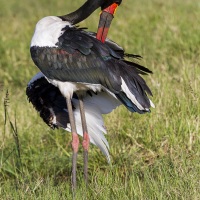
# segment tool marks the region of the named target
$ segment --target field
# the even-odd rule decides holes
[[[109,32],[109,38],[117,42],[128,52],[144,56],[141,62],[155,73],[144,77],[153,92],[152,100],[156,106],[151,113],[143,115],[130,113],[122,105],[110,114],[105,116],[105,123],[108,131],[107,138],[109,142],[112,163],[110,166],[98,148],[92,145],[89,154],[89,181],[88,188],[85,187],[82,170],[83,166],[81,148],[78,157],[78,187],[76,193],[76,199],[94,199],[103,200],[112,199],[135,200],[174,199],[195,200],[200,199],[200,95],[200,5],[199,0],[171,0],[167,1],[155,0],[142,0],[138,1],[124,0],[122,4],[118,9]],[[0,117],[0,200],[11,199],[72,199],[71,182],[71,135],[61,130],[52,130],[44,124],[32,106],[27,100],[25,93],[27,83],[38,70],[32,62],[29,51],[30,42],[35,25],[40,18],[50,15],[61,15],[73,11],[82,4],[84,0],[71,1],[67,0],[58,1],[54,0],[27,1],[23,0],[1,0],[0,5]],[[79,25],[96,32],[100,9]]]

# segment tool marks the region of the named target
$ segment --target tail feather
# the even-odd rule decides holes
[[[150,108],[153,104],[148,97],[147,94],[152,95],[152,93],[150,89],[147,85],[144,79],[140,76],[141,72],[140,71],[147,73],[152,72],[146,68],[144,68],[137,64],[132,62],[126,61],[127,62],[121,61],[119,61],[118,64],[120,66],[119,68],[121,79],[121,87],[122,91],[118,94],[116,95],[119,99],[130,111],[132,110],[135,112],[141,113],[148,112]]]
[[[134,67],[136,70],[138,74],[147,75],[149,73],[154,73],[152,71],[145,67],[135,62],[127,61],[128,60],[123,60],[125,63],[131,67]]]
[[[125,105],[128,110],[132,112],[136,112],[140,114],[143,114],[150,111],[148,110],[140,110],[127,96],[124,92],[120,92],[119,94],[116,94],[117,98]]]
[[[140,93],[138,94],[142,96],[142,98],[148,99],[147,94],[151,96],[152,96],[152,93],[150,89],[147,85],[143,78],[138,75],[134,74],[131,76],[130,77],[131,73],[132,72],[128,71],[124,74],[128,73],[129,75],[130,76],[124,75],[122,77],[129,89],[130,90],[135,93]]]
[[[117,77],[118,80],[114,80],[112,86],[115,86],[115,83],[121,82],[121,89],[123,90],[117,93],[116,91],[115,93],[117,97],[131,112],[136,112],[140,113],[149,112],[149,108],[154,106],[150,99],[148,98],[147,94],[151,95],[152,97],[152,93],[150,89],[147,85],[143,78],[139,75],[146,75],[150,73],[152,73],[152,71],[138,63],[137,60],[142,58],[141,56],[132,54],[125,53],[124,49],[112,41],[107,39],[105,44],[109,46],[111,55],[116,58],[120,58],[117,61],[109,63],[110,69],[114,70],[114,74],[118,74],[116,76],[112,76],[113,79]],[[135,59],[132,61],[126,60],[125,58]],[[113,89],[117,91],[117,86]],[[118,79],[121,77],[121,80]],[[109,73],[112,74],[112,72]]]

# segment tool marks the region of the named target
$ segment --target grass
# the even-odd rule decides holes
[[[156,106],[150,114],[143,115],[133,114],[121,107],[105,117],[105,121],[108,131],[107,139],[110,145],[110,152],[112,159],[112,165],[108,165],[105,158],[96,147],[91,146],[89,158],[89,185],[86,189],[83,179],[81,149],[78,159],[78,185],[76,199],[183,199],[194,200],[200,199],[200,114],[199,90],[200,80],[200,4],[198,0],[170,0],[166,2],[157,0],[147,1],[143,0],[139,1],[125,0],[118,9],[110,31],[109,36],[112,40],[116,41],[129,52],[144,56],[142,63],[154,71],[153,75],[145,77],[154,94],[152,99]],[[38,71],[31,60],[29,52],[29,45],[36,22],[45,15],[59,15],[70,12],[79,6],[85,0],[73,1],[58,1],[54,0],[28,1],[23,0],[17,1],[12,0],[8,1],[2,0],[0,4],[0,72],[1,76],[0,93],[0,199],[72,199],[70,180],[71,172],[71,157],[70,134],[65,134],[63,130],[51,130],[45,125],[32,107],[27,101],[25,94],[26,85],[32,76]],[[96,31],[99,11],[96,11],[93,15],[79,25],[89,27],[89,30]]]

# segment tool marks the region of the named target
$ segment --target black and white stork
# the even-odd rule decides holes
[[[57,17],[55,16],[49,16],[42,19],[37,23],[30,47],[31,56],[35,64],[41,71],[50,83],[58,88],[66,100],[72,135],[73,161],[72,168],[72,185],[76,188],[76,161],[79,141],[76,128],[72,105],[71,101],[75,92],[79,100],[81,119],[82,120],[84,157],[84,169],[85,179],[87,179],[87,157],[88,153],[89,139],[84,112],[83,101],[87,91],[92,91],[96,93],[103,91],[114,94],[116,98],[132,112],[145,113],[150,111],[150,106],[155,107],[148,97],[146,93],[152,95],[150,90],[143,79],[139,74],[144,74],[152,72],[144,67],[136,63],[128,61],[124,59],[125,54],[121,52],[123,50],[114,43],[110,42],[101,43],[93,34],[75,26],[78,23],[87,17],[100,6],[104,8],[117,1],[93,0],[89,0],[77,10],[67,15]],[[89,120],[87,124],[91,123]]]

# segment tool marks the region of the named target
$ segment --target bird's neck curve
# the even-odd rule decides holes
[[[73,12],[66,15],[60,16],[59,17],[63,20],[67,21],[74,25],[82,21],[88,17],[90,15],[98,8],[100,7],[104,0],[87,0],[80,8]]]

